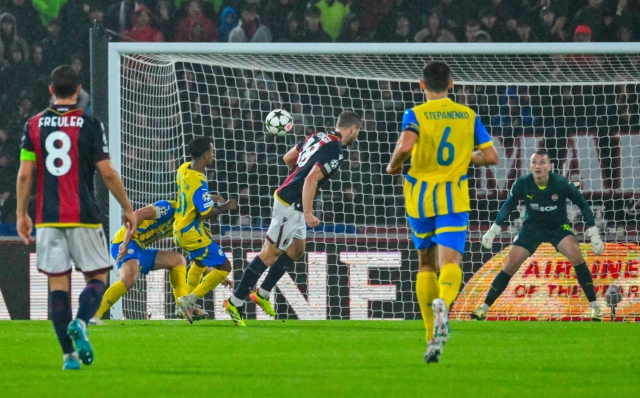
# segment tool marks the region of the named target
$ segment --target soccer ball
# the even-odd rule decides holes
[[[270,112],[265,120],[266,126],[267,131],[272,134],[276,136],[283,136],[292,130],[293,126],[293,119],[290,113],[286,111],[281,109],[277,109]]]

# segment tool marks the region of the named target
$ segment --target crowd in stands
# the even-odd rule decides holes
[[[96,20],[110,30],[113,41],[161,42],[417,42],[421,43],[440,42],[634,42],[640,35],[640,0],[195,0],[57,0],[61,6],[54,17],[37,9],[31,0],[0,0],[0,221],[11,222],[15,212],[15,176],[19,161],[19,142],[25,121],[49,104],[48,84],[50,72],[58,65],[71,64],[80,75],[83,88],[79,105],[89,111],[89,29]],[[350,182],[337,191],[344,196],[335,206],[351,206],[348,201],[365,193],[373,197],[382,192],[362,192],[377,183],[377,168],[385,159],[371,157],[391,151],[398,127],[396,114],[421,99],[403,97],[396,83],[381,82],[375,88],[356,81],[326,83],[329,91],[318,104],[308,90],[315,83],[283,76],[276,90],[269,90],[267,101],[240,106],[239,93],[260,81],[248,71],[220,82],[206,79],[224,71],[211,71],[210,75],[192,72],[196,84],[209,84],[233,91],[215,93],[226,100],[217,100],[187,92],[188,107],[199,106],[199,116],[191,109],[183,115],[185,126],[220,126],[223,132],[252,128],[259,136],[265,111],[279,105],[292,111],[300,125],[315,129],[327,127],[334,119],[323,114],[322,107],[328,101],[334,110],[351,107],[362,112],[369,132],[385,131],[371,142],[380,142],[376,148],[361,148],[351,153],[343,181]],[[476,107],[494,134],[508,140],[524,128],[558,127],[568,119],[564,115],[544,114],[556,111],[554,105],[560,100],[570,112],[584,113],[584,124],[622,123],[637,124],[637,87],[611,87],[576,93],[577,87],[558,88],[558,93],[520,92],[520,88],[499,88],[485,95],[483,87],[459,87],[455,98]],[[248,170],[237,170],[231,179],[250,174],[251,167],[267,160],[248,152],[245,159],[233,159]],[[237,192],[253,198],[254,180],[239,178]],[[598,107],[601,119],[587,120],[588,104],[567,103],[575,98]],[[383,213],[366,220],[345,220],[357,223],[378,223],[389,214]],[[347,213],[355,210],[329,209],[335,213]],[[206,122],[192,122],[203,115]],[[389,121],[390,110],[396,111]],[[410,87],[402,92],[411,93]]]

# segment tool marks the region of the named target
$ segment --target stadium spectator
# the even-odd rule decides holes
[[[90,78],[89,71],[84,67],[84,63],[82,59],[78,54],[74,54],[71,58],[70,65],[74,71],[78,74],[79,82],[83,89],[89,92],[90,86]]]
[[[3,51],[0,55],[0,66],[6,65],[10,58],[12,49],[15,45],[21,47],[23,54],[28,54],[28,46],[24,39],[17,34],[16,21],[14,17],[11,13],[5,12],[0,15],[0,39],[1,43],[0,46]]]
[[[478,33],[481,29],[481,25],[479,21],[475,20],[470,20],[466,22],[465,27],[465,33],[466,41],[469,42],[474,42],[476,37]]]
[[[33,50],[30,62],[33,82],[32,87],[32,91],[35,95],[34,109],[44,109],[47,105],[48,98],[46,94],[48,91],[48,87],[50,83],[50,72],[43,62],[43,48],[41,44],[38,43],[33,46]]]
[[[518,23],[517,33],[518,35],[518,41],[521,42],[525,43],[527,42],[536,41],[532,36],[532,28],[528,21],[524,20]]]
[[[497,39],[493,41],[509,43],[513,43],[518,41],[518,20],[514,17],[509,17],[504,25],[505,28],[500,32],[500,36],[496,38]]]
[[[28,44],[32,44],[40,40],[44,37],[44,30],[38,13],[31,3],[31,1],[21,0],[11,0],[4,10],[14,16],[15,20],[17,34],[26,40]]]
[[[14,43],[13,47],[10,50],[10,58],[8,63],[2,70],[0,75],[2,80],[1,86],[4,87],[3,94],[10,101],[18,97],[23,90],[30,90],[33,83],[33,76],[30,65],[25,59],[22,47]]]
[[[363,42],[370,42],[372,38],[373,32],[367,32],[362,29],[361,23],[358,15],[352,12],[347,15],[344,20],[341,32],[337,39],[338,42],[350,42],[354,43]]]
[[[230,33],[238,24],[239,18],[237,12],[231,7],[227,7],[222,11],[221,16],[219,32],[219,42],[228,42]],[[284,32],[284,29],[281,31]]]
[[[89,18],[91,7],[87,0],[68,0],[61,8],[58,15],[62,28],[61,35],[63,39],[71,43],[74,48],[74,52],[78,52],[80,43],[87,40],[89,35],[88,26],[91,22]]]
[[[287,16],[286,23],[286,30],[281,34],[279,38],[279,42],[301,42],[303,33],[304,25],[300,16],[294,12],[290,12]]]
[[[156,7],[155,14],[156,17],[155,22],[155,26],[162,34],[165,41],[172,41],[174,37],[174,33],[176,25],[175,10],[170,0],[158,0]]]
[[[145,4],[141,1],[131,0],[123,0],[112,5],[106,14],[105,23],[106,28],[119,33],[123,33],[133,27],[134,12],[139,6]]]
[[[340,1],[336,0],[321,0],[315,4],[321,10],[321,16],[320,20],[324,31],[330,36],[333,41],[336,40],[342,28],[344,19],[350,10],[349,6],[344,4]]]
[[[377,36],[377,41],[388,42],[413,42],[415,38],[414,30],[407,15],[400,13],[396,13],[395,29],[384,31],[379,32]]]
[[[627,26],[632,27],[638,24],[638,21],[640,21],[640,2],[632,0],[618,0],[615,14],[616,20],[618,26]],[[638,32],[634,32],[634,36],[636,36]]]
[[[61,37],[61,24],[59,18],[54,18],[49,20],[47,28],[48,34],[46,38],[41,42],[44,50],[43,56],[44,60],[44,64],[48,69],[50,71],[59,66],[64,64],[68,64],[73,51],[70,43]]]
[[[203,12],[199,1],[195,0],[192,0],[187,3],[187,14],[179,23],[176,32],[175,38],[177,42],[193,42],[198,41],[205,42],[218,41],[218,29],[209,18],[207,18]]]
[[[304,29],[301,36],[301,41],[306,42],[331,42],[332,40],[330,36],[323,30],[321,22],[321,12],[319,8],[315,6],[312,6],[307,9],[305,16],[305,22]]]
[[[457,0],[440,0],[439,4],[437,8],[440,13],[443,27],[444,28],[455,34],[458,32],[457,37],[458,41],[463,41],[464,35],[460,32],[464,25],[465,19],[465,15],[467,15],[468,10],[466,2]]]
[[[427,27],[417,32],[414,38],[415,42],[456,42],[456,38],[451,32],[446,29],[442,28],[440,13],[436,11],[432,11],[429,15],[427,21]]]
[[[307,7],[307,3],[304,1],[292,0],[269,0],[267,5],[264,7],[263,18],[264,24],[268,26],[272,33],[274,42],[286,41],[290,42],[296,40],[289,40],[288,36],[290,36],[287,32],[291,18],[295,18],[300,28],[302,27],[299,16],[303,15]],[[237,23],[232,26],[236,27]]]
[[[132,30],[124,31],[124,35],[137,42],[163,42],[164,38],[162,32],[152,27],[153,15],[146,5],[141,5],[135,10]]]
[[[535,37],[542,42],[559,42],[566,41],[568,36],[564,29],[556,29],[558,19],[556,16],[555,11],[551,8],[546,8],[541,10],[539,19],[536,20],[534,27]]]
[[[493,9],[489,8],[480,12],[479,16],[481,25],[480,29],[487,33],[491,38],[495,38],[499,37],[499,28],[497,22],[497,18]]]
[[[258,6],[254,3],[248,3],[243,9],[240,16],[240,23],[229,33],[229,42],[272,42],[272,35],[270,29],[265,25],[261,23],[260,17],[258,14]]]
[[[605,31],[605,16],[607,15],[607,11],[605,8],[604,0],[588,0],[588,4],[578,11],[574,18],[574,26],[586,25],[592,30],[592,34],[596,41],[602,41]]]
[[[573,39],[574,42],[589,42],[591,41],[592,33],[592,29],[588,26],[584,25],[580,25],[575,28]]]
[[[626,43],[635,41],[634,38],[634,32],[633,30],[630,26],[624,25],[618,30],[617,38],[619,42],[624,42]]]

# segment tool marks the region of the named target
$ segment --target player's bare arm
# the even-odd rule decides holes
[[[302,197],[303,212],[305,221],[310,228],[318,226],[320,222],[318,218],[313,215],[313,202],[317,189],[318,183],[323,177],[322,171],[316,164],[305,179],[303,188]]]
[[[36,163],[34,161],[26,160],[22,160],[20,164],[17,180],[17,209],[16,213],[17,217],[17,230],[19,235],[25,244],[28,245],[32,240],[31,235],[33,227],[32,221],[27,212],[28,205],[33,181],[33,173],[36,167]]]
[[[410,158],[413,147],[418,140],[418,135],[410,131],[404,131],[401,135],[397,143],[391,160],[386,169],[387,173],[394,175],[401,173],[404,162]]]
[[[299,152],[296,146],[292,148],[284,155],[283,160],[287,166],[290,170],[293,168],[298,157]]]
[[[497,151],[493,145],[486,148],[474,151],[472,155],[471,161],[475,164],[479,166],[485,166],[496,165],[499,160],[499,156]]]
[[[136,220],[130,203],[125,191],[123,184],[117,171],[114,169],[110,159],[105,159],[95,163],[106,185],[109,190],[119,203],[123,210],[122,220],[123,224],[127,230],[127,235],[132,234],[136,224]]]
[[[237,200],[233,199],[226,201],[222,198],[223,203],[221,205],[212,207],[211,210],[204,215],[200,215],[202,219],[212,219],[217,217],[221,214],[225,213],[229,211],[237,209]],[[220,202],[215,201],[219,204]]]
[[[120,245],[118,255],[116,258],[116,262],[120,262],[125,255],[133,234],[144,220],[156,220],[156,209],[154,205],[150,205],[134,211],[134,216],[136,221],[131,230],[127,230],[127,233],[123,241]]]

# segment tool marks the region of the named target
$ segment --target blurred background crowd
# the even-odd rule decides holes
[[[83,91],[78,105],[91,112],[89,70],[89,29],[96,20],[110,30],[113,41],[162,42],[365,42],[395,43],[404,42],[633,42],[640,34],[640,0],[197,0],[0,0],[0,222],[11,223],[15,215],[15,177],[19,161],[19,142],[25,121],[50,103],[47,87],[50,71],[61,64],[70,64],[80,73]],[[207,134],[215,138],[217,149],[225,149],[218,161],[216,180],[223,183],[216,191],[238,193],[245,204],[234,224],[248,225],[268,223],[269,203],[250,203],[253,199],[270,201],[270,192],[287,172],[269,157],[282,149],[270,150],[261,124],[269,110],[282,107],[295,114],[297,131],[289,140],[332,126],[341,109],[353,108],[364,116],[366,136],[351,153],[331,194],[340,196],[327,201],[325,222],[364,225],[396,224],[396,218],[404,217],[398,183],[383,175],[381,167],[388,160],[404,109],[424,100],[416,85],[374,80],[340,79],[288,74],[266,75],[250,70],[234,70],[182,63],[179,68],[181,119],[186,134]],[[528,87],[488,86],[457,86],[451,97],[476,109],[492,132],[506,146],[513,145],[513,139],[528,132],[544,134],[556,152],[552,154],[558,167],[566,154],[566,136],[582,128],[596,129],[603,148],[609,147],[611,128],[637,129],[638,121],[638,85]],[[604,152],[605,187],[612,190],[620,185],[615,160]],[[256,184],[265,169],[262,165],[274,168],[268,183]],[[244,146],[228,148],[230,137]],[[135,120],[144,129],[144,116]],[[140,76],[136,84],[145,83]]]

